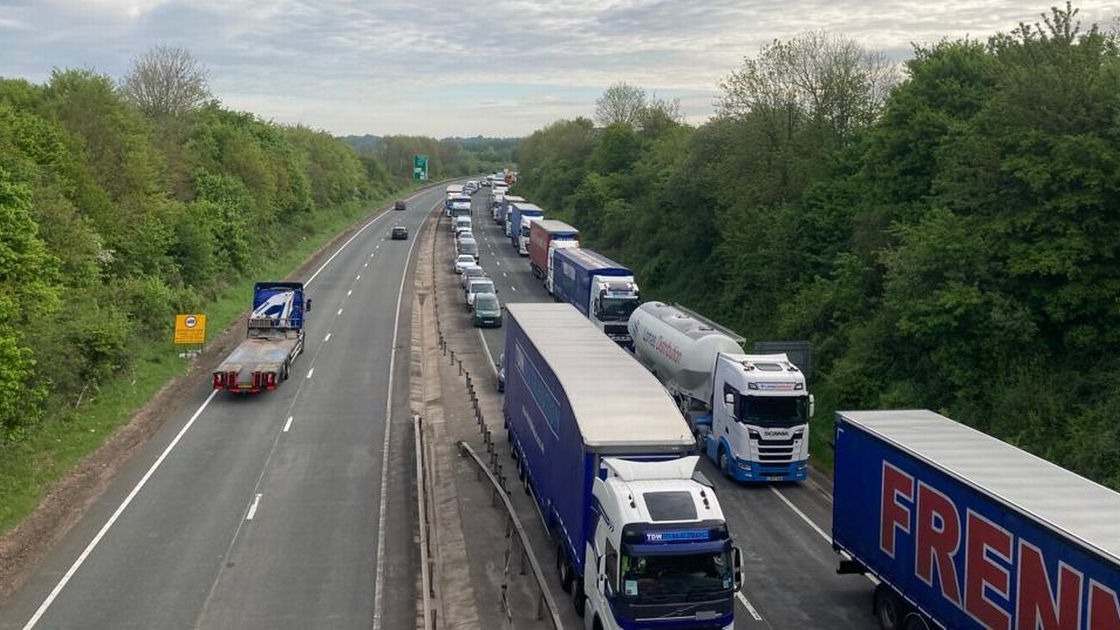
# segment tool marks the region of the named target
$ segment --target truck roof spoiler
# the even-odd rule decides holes
[[[739,335],[735,332],[689,309],[678,303],[668,303],[672,306],[685,313],[709,327],[729,337],[737,344],[741,346],[745,343],[745,338]]]
[[[698,456],[693,455],[665,461],[639,461],[610,457],[602,459],[602,464],[610,474],[624,481],[678,479],[691,479],[694,473],[699,460]]]

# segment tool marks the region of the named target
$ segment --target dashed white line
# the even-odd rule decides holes
[[[806,523],[823,539],[831,546],[833,540],[816,524],[803,512],[798,508],[787,498],[773,486],[769,486],[769,489],[777,496],[798,516]],[[877,578],[868,574],[864,574],[871,582],[877,585],[879,582]]]
[[[289,431],[292,424],[294,417],[290,415],[287,419],[285,424],[282,430],[282,432],[287,432]]]
[[[337,315],[341,315],[343,313],[343,309],[341,308],[337,310]]]
[[[352,290],[348,290],[347,295],[348,297],[352,295]]]
[[[360,281],[361,277],[360,273],[359,275],[356,276],[355,281]]]
[[[368,268],[368,262],[363,264],[363,268]]]
[[[515,292],[517,291],[517,288],[512,286],[511,285],[511,290]]]
[[[254,497],[253,501],[248,510],[245,520],[247,521],[251,521],[254,519],[262,494],[257,492]]]
[[[823,539],[831,545],[832,541],[830,537],[798,508],[773,486],[769,486],[769,489],[777,496],[796,514],[805,522]]]
[[[506,272],[502,272],[503,277],[508,277],[508,274]]]
[[[307,375],[306,374],[306,379],[311,379],[314,372],[315,367],[312,367],[309,371]]]
[[[740,591],[736,593],[736,596],[756,621],[762,621],[762,618],[746,597]]]
[[[330,339],[333,333],[329,333],[325,336],[324,341],[324,343],[328,342]]]

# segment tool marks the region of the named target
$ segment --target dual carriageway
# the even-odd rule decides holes
[[[442,186],[414,195],[406,212],[388,211],[368,221],[312,265],[305,281],[316,306],[307,323],[307,351],[294,365],[291,380],[265,396],[238,397],[209,390],[209,378],[193,379],[188,402],[167,410],[167,420],[0,609],[0,628],[416,628],[417,562],[410,428],[408,342],[412,335],[413,277],[425,226],[437,226],[443,199]],[[703,472],[713,481],[734,537],[744,552],[745,586],[735,610],[739,628],[873,628],[869,604],[873,586],[864,576],[836,576],[837,557],[830,547],[831,507],[827,478],[815,474],[803,485],[741,486],[724,478],[702,457]],[[473,196],[474,230],[483,266],[497,284],[503,302],[552,301],[490,216],[485,190]],[[469,334],[494,361],[504,350],[504,329],[480,329]],[[446,229],[437,229],[436,274],[449,274],[454,248]],[[394,224],[406,225],[414,238],[392,242],[389,231]],[[526,521],[534,536],[545,539],[540,523]],[[554,559],[541,553],[540,564],[551,568]],[[569,601],[556,587],[555,598],[565,607]],[[471,326],[460,308],[458,326]]]

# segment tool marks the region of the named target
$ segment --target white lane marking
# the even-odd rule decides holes
[[[328,333],[325,337],[323,341],[325,343],[329,341],[333,333]]]
[[[360,281],[361,277],[360,273],[359,275],[356,276],[355,281]]]
[[[502,263],[498,260],[495,260],[495,265],[500,266],[501,264]]]
[[[406,259],[398,294],[390,356],[382,458],[381,483],[380,489],[377,551],[375,583],[373,630],[381,630],[382,626],[384,578],[385,549],[388,482],[388,472],[393,385],[393,378],[402,300],[409,267],[415,245],[421,239],[413,237]]]
[[[827,543],[831,546],[833,540],[803,512],[798,508],[787,498],[772,485],[768,488],[777,496],[798,516],[806,523]],[[877,585],[879,582],[873,575],[864,574],[871,582]]]
[[[348,290],[347,295],[348,297],[352,295],[352,290]]]
[[[345,248],[368,228],[382,218],[388,216],[388,213],[383,212],[376,217],[370,220],[344,243],[340,246],[338,250],[319,267],[305,282],[305,286],[309,285]]]
[[[306,379],[311,379],[314,372],[315,367],[312,367],[309,371],[307,375],[306,374]]]
[[[737,599],[741,602],[748,611],[756,621],[762,621],[762,618],[743,593],[740,591],[736,593]]]
[[[363,268],[368,268],[368,262],[363,264]]]
[[[248,512],[245,519],[247,521],[251,521],[254,519],[262,494],[263,493],[256,493],[254,497],[253,501],[249,508]]]
[[[290,430],[294,417],[290,415],[287,419],[285,424],[282,430],[282,432],[287,432]]]
[[[337,310],[337,315],[341,315],[343,313],[343,309],[341,308]]]
[[[508,277],[508,274],[506,272],[502,272],[503,277]]]
[[[480,339],[484,350],[487,357],[495,378],[498,378],[498,369],[496,365],[491,352],[481,329],[476,328],[476,331]]]
[[[52,590],[23,628],[27,630],[33,629],[43,615],[103,538],[185,434],[199,417],[219,391],[214,389],[130,492]]]
[[[511,290],[516,292],[517,290],[517,288],[512,286],[511,285]]]
[[[828,535],[780,492],[772,485],[768,488],[777,496],[797,515],[806,523],[824,540],[831,545],[832,541]]]
[[[374,256],[374,252],[372,252],[369,254],[369,258],[372,258]]]

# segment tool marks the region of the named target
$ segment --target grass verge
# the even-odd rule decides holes
[[[8,532],[33,510],[53,482],[61,478],[75,465],[98,448],[120,427],[124,425],[170,380],[185,373],[189,366],[187,360],[178,356],[180,349],[170,342],[170,330],[165,344],[146,344],[129,368],[117,378],[104,384],[74,412],[45,421],[28,438],[0,446],[0,534]],[[398,196],[411,194],[414,187],[374,201],[348,204],[322,210],[290,232],[291,244],[277,249],[282,254],[258,265],[242,280],[229,286],[222,296],[202,309],[207,315],[209,337],[214,338],[246,309],[253,283],[262,279],[282,279],[338,234],[369,214],[373,208],[382,207]]]

